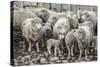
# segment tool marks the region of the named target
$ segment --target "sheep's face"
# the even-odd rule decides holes
[[[62,25],[64,26],[58,26],[59,33],[59,37],[60,39],[64,39],[65,34],[69,31],[68,30],[67,25]]]
[[[48,35],[51,35],[52,33],[52,29],[50,23],[45,23],[45,25],[43,27],[48,38]]]
[[[58,27],[59,29],[59,33],[61,34],[65,34],[66,33],[66,29],[63,27]]]
[[[38,30],[40,30],[42,26],[39,22],[38,24],[35,24]]]
[[[84,22],[90,20],[89,18],[90,18],[89,14],[88,13],[84,13],[81,17],[81,21]]]
[[[38,30],[40,30],[42,26],[42,20],[39,18],[37,17],[33,19],[32,22],[33,27],[34,27]]]
[[[42,20],[42,21],[46,22],[48,19],[48,14],[49,14],[47,10],[43,9],[39,11],[38,15]]]
[[[68,32],[67,27],[67,23],[65,26],[64,24],[59,26],[58,25],[59,33],[62,34],[66,34],[67,30]]]
[[[50,16],[47,22],[48,22],[52,25],[54,25],[57,21],[57,17],[55,16]]]

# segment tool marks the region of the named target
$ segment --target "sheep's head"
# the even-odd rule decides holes
[[[37,14],[37,16],[41,18],[44,23],[47,22],[49,15],[48,11],[45,9],[41,9]]]
[[[90,16],[88,12],[89,11],[84,11],[81,16],[80,19],[81,23],[85,22],[86,21],[90,20]]]
[[[42,26],[42,22],[43,23],[41,19],[38,17],[34,17],[36,18],[32,18],[34,19],[30,22],[32,22],[32,26],[36,28],[38,30],[40,30]]]
[[[64,39],[65,34],[69,31],[67,27],[67,24],[63,24],[65,25],[58,26],[59,34],[59,39]]]
[[[53,16],[50,16],[47,22],[48,23],[49,23],[53,26],[57,21],[58,20],[56,16],[55,15],[51,15]]]

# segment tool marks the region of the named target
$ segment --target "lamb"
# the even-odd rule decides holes
[[[28,46],[28,51],[31,51],[32,46],[32,42],[36,43],[37,52],[39,52],[39,45],[38,44],[41,38],[41,31],[42,23],[41,25],[42,21],[39,17],[35,17],[33,18],[29,18],[23,21],[22,24],[22,36],[27,40],[29,47]]]
[[[60,56],[61,55],[60,48],[59,48],[62,42],[59,38],[58,40],[56,39],[50,39],[48,40],[47,41],[47,50],[50,56],[51,54],[51,48],[54,47],[54,55],[57,56],[57,49]]]

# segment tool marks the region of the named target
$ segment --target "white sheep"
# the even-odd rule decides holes
[[[85,54],[85,60],[89,60],[88,59],[87,55],[89,51],[87,50],[89,50],[89,46],[90,46],[93,38],[93,34],[91,32],[91,27],[87,25],[82,25],[84,26],[81,26],[77,29],[75,30],[74,35],[76,38],[78,42],[78,46],[80,51],[79,60],[81,59],[83,52],[84,50],[85,52],[84,51]]]
[[[77,29],[79,25],[79,22],[78,17],[76,13],[69,13],[68,15],[67,13],[68,21],[69,19],[71,29]]]
[[[51,15],[55,14],[56,12],[49,10],[45,8],[36,8],[31,11],[37,15],[37,16],[41,18],[44,23],[46,23],[48,19],[50,16]]]
[[[53,27],[58,20],[62,17],[66,17],[67,19],[67,13],[56,13],[52,15],[50,15],[50,17],[48,19],[47,23],[50,23],[52,27],[53,29]]]
[[[97,16],[95,12],[91,11],[83,11],[83,13],[81,17],[82,22],[87,21],[91,21],[92,22],[94,26],[94,30],[92,31],[94,31],[94,35],[97,34]]]
[[[68,59],[72,57],[73,56],[74,56],[73,52],[75,48],[73,48],[77,45],[77,41],[75,36],[74,35],[74,30],[72,30],[68,32],[65,36],[65,42],[68,52]]]
[[[61,38],[59,37],[64,38],[65,34],[69,32],[70,30],[70,25],[68,19],[64,17],[61,17],[56,23],[53,28],[53,33],[54,37]]]
[[[42,21],[39,17],[35,17],[33,18],[29,18],[23,21],[22,24],[22,36],[27,40],[29,47],[28,46],[28,51],[31,51],[32,46],[32,42],[30,41],[36,42],[36,47],[38,52],[39,52],[39,48],[38,44],[40,39],[41,39],[41,32],[40,32],[42,25],[41,26]]]
[[[54,55],[57,56],[57,49],[60,56],[61,55],[60,48],[60,46],[62,42],[59,38],[58,40],[56,39],[50,39],[48,40],[47,41],[47,50],[50,56],[51,54],[51,48],[54,47]]]
[[[36,14],[35,13],[31,13],[33,12],[29,10],[14,10],[13,13],[13,26],[21,26],[22,22],[26,19],[28,18],[32,18],[36,17]]]

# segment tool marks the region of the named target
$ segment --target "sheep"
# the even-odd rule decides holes
[[[33,9],[32,12],[36,14],[37,16],[41,18],[44,23],[46,23],[48,19],[50,16],[51,15],[55,14],[56,12],[49,10],[45,8],[35,8],[37,9]]]
[[[22,22],[26,19],[28,18],[32,18],[36,17],[36,14],[31,12],[32,11],[26,10],[14,10],[13,13],[13,17],[14,15],[13,20],[13,24],[14,28],[16,26],[21,26]]]
[[[79,60],[81,59],[83,52],[84,50],[85,52],[85,60],[88,60],[87,54],[88,54],[89,47],[91,44],[93,38],[93,34],[91,32],[91,27],[86,25],[82,25],[84,26],[81,26],[77,29],[75,29],[74,35],[76,38],[78,42],[78,46],[80,51]]]
[[[61,17],[56,23],[53,28],[53,34],[55,38],[60,38],[60,37],[64,39],[65,34],[69,32],[70,31],[70,27],[68,19],[64,17]]]
[[[50,23],[52,27],[53,29],[53,27],[58,20],[62,17],[67,17],[67,13],[63,13],[65,12],[61,13],[56,13],[52,15],[50,15],[50,17],[48,19],[47,23]]]
[[[74,30],[72,30],[68,32],[65,36],[65,43],[68,50],[68,59],[69,59],[73,56],[74,56],[73,52],[74,48],[77,44],[77,40],[73,33],[74,33]]]
[[[61,55],[60,48],[61,43],[62,45],[62,41],[59,39],[50,39],[48,40],[47,41],[47,50],[50,56],[51,54],[51,48],[54,47],[54,55],[57,56],[57,49],[60,56]]]
[[[87,21],[91,21],[93,23],[94,27],[94,35],[98,34],[97,33],[97,16],[95,12],[91,11],[84,11],[81,17],[81,20],[82,22]],[[96,33],[95,34],[95,32],[96,32]]]
[[[72,29],[77,29],[79,25],[79,22],[78,17],[76,13],[70,13],[66,15],[68,16],[67,17],[70,23],[71,30]]]
[[[45,23],[45,25],[41,28],[42,34],[42,42],[43,46],[47,46],[45,44],[45,42],[53,36],[53,34],[51,26],[49,23]]]
[[[32,48],[32,42],[36,43],[37,52],[39,52],[39,46],[38,44],[41,38],[41,27],[42,27],[42,20],[39,17],[29,18],[25,20],[22,22],[22,36],[27,40],[29,47],[28,47],[28,51],[31,51],[31,48]],[[31,42],[31,41],[33,41]]]
[[[81,23],[80,22],[79,27],[83,26],[87,26],[90,27],[90,31],[93,35],[94,33],[94,23],[93,25],[92,21],[85,21],[84,23]]]
[[[22,34],[21,25],[24,20],[28,18],[32,18],[36,17],[36,14],[32,13],[30,10],[26,10],[22,9],[23,10],[20,9],[18,10],[13,10],[12,13],[12,19],[11,17],[12,22],[11,23],[13,24],[11,24],[13,28],[13,38],[14,44],[18,44],[20,43],[18,42],[23,41],[23,38],[21,34]],[[14,46],[16,47],[17,45]],[[18,48],[20,48],[19,46]]]

